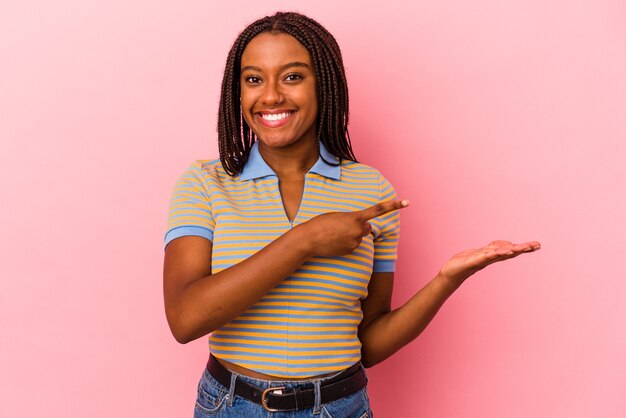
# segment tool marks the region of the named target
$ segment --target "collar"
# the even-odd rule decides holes
[[[248,158],[240,175],[240,180],[247,180],[259,178],[272,175],[276,177],[275,173],[262,157],[258,149],[258,142],[255,142],[250,151]],[[326,161],[333,162],[337,162],[337,158],[328,151],[322,142],[318,141],[320,149],[319,150],[320,156],[315,164],[311,168],[309,172],[315,173],[336,180],[340,180],[340,166],[335,166],[327,163]]]

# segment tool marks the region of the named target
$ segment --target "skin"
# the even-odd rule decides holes
[[[315,125],[318,112],[314,67],[308,51],[291,35],[262,33],[251,40],[243,52],[241,66],[241,106],[244,118],[259,139],[259,150],[264,159],[279,177],[279,186],[286,214],[290,220],[294,219],[301,201],[304,185],[304,175],[315,163],[320,155]],[[281,111],[294,112],[288,123],[280,128],[268,128],[261,123],[259,113]]]
[[[230,321],[246,310],[313,256],[331,257],[350,254],[372,230],[368,220],[408,206],[408,200],[382,202],[362,211],[329,213],[317,216],[291,229],[251,257],[216,274],[211,273],[211,241],[201,237],[189,236],[175,239],[166,247],[164,265],[164,296],[166,315],[171,331],[178,342],[186,343],[206,335]],[[291,35],[262,33],[251,40],[242,55],[241,102],[244,119],[259,137],[259,149],[264,159],[279,177],[279,186],[286,214],[291,219],[295,218],[302,196],[305,175],[318,159],[319,153],[314,125],[318,114],[313,64],[307,50]],[[359,337],[362,343],[362,362],[369,367],[383,360],[417,337],[430,322],[447,298],[471,275],[491,264],[538,250],[541,245],[535,241],[516,244],[506,241],[494,241],[483,247],[464,251],[452,257],[429,283],[398,309],[390,310],[394,273],[373,273],[368,288],[368,297],[362,301],[363,320],[359,327]],[[279,127],[266,127],[259,119],[259,113],[278,111],[292,113],[287,123]],[[273,378],[219,359],[228,368],[249,376],[269,379]]]

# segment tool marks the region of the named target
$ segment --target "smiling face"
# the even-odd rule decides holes
[[[275,34],[264,32],[254,37],[245,48],[241,61],[241,104],[243,115],[247,123],[264,145],[271,147],[285,147],[303,142],[316,141],[316,123],[318,110],[315,75],[311,58],[306,48],[290,35],[282,33]]]

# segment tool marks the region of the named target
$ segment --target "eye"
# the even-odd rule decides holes
[[[294,73],[290,74],[289,74],[285,77],[285,81],[298,81],[302,79],[303,78],[300,74]]]
[[[248,83],[253,84],[257,84],[261,82],[261,80],[259,77],[255,76],[248,76],[243,79]]]

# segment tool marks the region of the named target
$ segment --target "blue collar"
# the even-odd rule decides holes
[[[259,178],[272,175],[276,177],[275,173],[262,157],[258,149],[258,142],[255,142],[252,147],[247,161],[240,175],[240,180],[247,180]],[[331,179],[340,180],[340,166],[329,165],[326,161],[333,162],[338,162],[337,158],[329,152],[321,142],[319,142],[320,151],[320,157],[308,172],[316,173]]]

